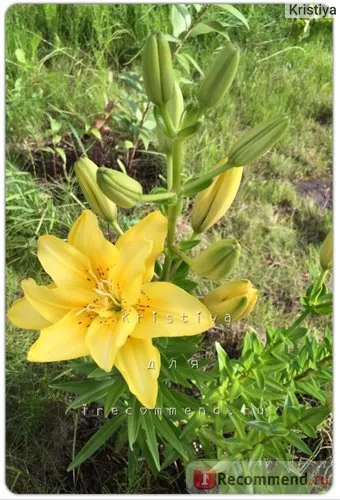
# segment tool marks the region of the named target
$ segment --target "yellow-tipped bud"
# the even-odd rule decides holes
[[[177,82],[174,82],[173,92],[171,98],[166,105],[168,112],[173,124],[177,131],[184,108],[183,96],[180,88]],[[162,132],[158,126],[157,129],[157,134],[160,148],[164,153],[168,153],[172,150],[173,141],[169,138],[165,136]]]
[[[241,247],[235,238],[228,238],[219,241],[212,244],[195,259],[192,262],[191,267],[193,271],[202,276],[212,280],[217,280],[221,279],[233,270],[238,263],[240,254]]]
[[[107,198],[98,186],[96,178],[98,169],[97,165],[88,158],[84,157],[79,160],[75,163],[74,168],[77,180],[85,197],[91,208],[97,215],[108,221],[115,221],[117,217],[117,208],[114,202]]]
[[[198,99],[199,103],[202,108],[209,108],[217,104],[217,103],[225,94],[231,85],[236,74],[239,62],[239,51],[230,42],[219,54],[207,71],[198,92]]]
[[[325,270],[329,270],[333,265],[333,237],[332,230],[331,230],[326,237],[320,249],[320,261],[321,267]]]
[[[100,167],[97,172],[97,181],[100,188],[106,196],[120,207],[125,208],[130,208],[135,206],[141,199],[143,192],[141,184],[136,180],[121,172],[104,167]]]
[[[203,300],[203,302],[209,310],[213,317],[217,316],[215,322],[220,323],[228,322],[228,318],[232,321],[237,321],[249,315],[252,311],[257,301],[258,293],[249,280],[237,280],[225,283],[208,294]]]
[[[206,189],[197,195],[194,203],[191,221],[191,225],[196,233],[201,233],[207,230],[219,220],[228,210],[235,198],[239,188],[242,176],[243,168],[241,167],[236,167],[230,169],[216,177],[211,185]]]
[[[243,166],[255,161],[264,154],[269,151],[270,148],[276,144],[289,126],[289,121],[288,117],[282,117],[272,121],[259,124],[252,129],[241,135],[240,139],[233,145],[229,154],[229,161],[232,166]]]
[[[152,34],[148,39],[145,46],[143,54],[143,77],[145,90],[148,97],[154,104],[159,105],[163,104],[170,100],[173,90],[173,86],[174,80],[172,66],[172,58],[170,48],[168,42],[162,33]]]

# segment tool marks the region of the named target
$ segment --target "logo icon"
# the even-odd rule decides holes
[[[194,487],[201,490],[208,490],[213,489],[216,485],[216,472],[214,469],[208,468],[200,468],[202,469],[198,469],[194,470]]]

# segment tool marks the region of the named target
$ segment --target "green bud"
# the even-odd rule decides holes
[[[97,181],[100,188],[107,197],[119,206],[123,208],[130,208],[135,206],[140,200],[143,193],[142,187],[140,183],[127,175],[118,171],[104,167],[100,167],[97,172]]]
[[[240,139],[232,146],[228,159],[229,163],[234,167],[243,166],[255,161],[268,151],[271,147],[275,145],[287,129],[289,124],[289,117],[282,117],[271,121],[262,123],[241,135]]]
[[[212,244],[195,259],[192,262],[191,269],[199,275],[212,280],[217,280],[221,279],[232,271],[237,266],[239,259],[241,247],[235,238],[227,238]]]
[[[183,110],[184,109],[183,98],[181,90],[177,82],[174,82],[173,90],[172,94],[171,99],[167,102],[166,107],[175,129],[178,129]],[[163,152],[168,153],[170,152],[172,148],[173,142],[170,138],[166,136],[164,132],[166,132],[165,125],[161,125],[161,123],[157,120],[160,119],[158,110],[155,106],[155,115],[157,123],[157,134],[160,147]]]
[[[117,217],[117,208],[114,202],[105,196],[98,186],[96,178],[98,168],[96,164],[86,157],[83,157],[75,163],[74,168],[77,180],[85,197],[91,208],[97,215],[108,221],[115,221]]]
[[[198,92],[198,99],[202,108],[209,108],[217,104],[218,101],[225,95],[232,83],[236,74],[239,62],[239,51],[230,42],[219,54],[206,73]]]
[[[161,32],[157,34],[152,34],[148,39],[145,46],[143,54],[143,75],[145,91],[150,101],[157,105],[165,104],[172,96],[174,80],[172,66],[172,59],[169,45],[165,37]]]
[[[324,270],[328,270],[332,267],[333,263],[333,239],[332,230],[331,230],[326,237],[320,249],[320,262],[321,266]]]

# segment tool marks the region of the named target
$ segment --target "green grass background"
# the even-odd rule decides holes
[[[289,131],[272,152],[253,165],[245,168],[241,189],[226,217],[205,235],[203,243],[232,235],[238,238],[242,246],[240,266],[232,277],[249,278],[259,290],[259,303],[251,316],[235,326],[228,336],[242,336],[249,327],[262,334],[266,325],[285,326],[293,319],[299,309],[299,299],[310,279],[318,273],[318,249],[331,224],[331,208],[315,200],[315,193],[301,194],[298,188],[300,182],[322,182],[331,190],[332,169],[332,23],[319,22],[312,25],[308,36],[303,37],[304,23],[284,18],[284,5],[250,5],[237,6],[248,19],[250,30],[213,6],[207,13],[207,18],[231,21],[228,31],[231,40],[240,47],[242,56],[238,74],[230,92],[206,117],[204,131],[188,143],[185,162],[185,171],[191,174],[208,169],[228,152],[229,146],[242,130],[273,116],[288,114],[292,120]],[[151,31],[171,32],[170,6],[165,5],[13,5],[6,13],[7,178],[6,187],[7,213],[7,299],[9,304],[18,296],[20,279],[30,276],[40,276],[41,271],[36,256],[36,239],[47,231],[63,237],[82,208],[73,193],[74,181],[36,179],[32,173],[23,170],[24,159],[30,158],[34,167],[33,145],[43,144],[50,128],[49,116],[62,122],[62,133],[69,134],[72,126],[80,136],[86,123],[92,123],[101,116],[106,100],[119,99],[121,88],[117,73],[123,69],[140,70],[141,52],[145,38]],[[91,487],[85,480],[86,473],[66,474],[65,469],[72,456],[73,416],[64,416],[65,398],[48,387],[66,369],[64,365],[34,365],[26,363],[26,353],[37,334],[7,326],[7,451],[7,485],[12,491],[29,493],[88,492]],[[101,484],[98,492],[179,492],[173,477],[153,479],[143,469],[138,479],[128,481],[124,460],[120,456],[115,467],[103,471],[98,457],[84,470]],[[215,49],[223,44],[224,38],[216,33],[188,40],[185,49],[206,69]],[[190,227],[190,207],[179,223],[179,231],[186,235]],[[184,95],[189,99],[197,89],[196,84],[183,86]],[[322,334],[324,320],[318,320],[312,324],[317,334]],[[199,291],[206,292],[212,285],[201,279]],[[138,210],[132,215],[136,218],[141,214]]]

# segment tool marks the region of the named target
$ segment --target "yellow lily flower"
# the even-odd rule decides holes
[[[68,236],[67,242],[51,235],[40,236],[38,243],[38,257],[43,267],[54,282],[47,286],[38,286],[33,279],[23,280],[21,284],[25,295],[14,303],[8,313],[10,321],[19,328],[41,330],[39,338],[31,347],[28,354],[28,361],[45,362],[61,361],[91,355],[101,369],[110,372],[115,365],[126,380],[130,390],[146,408],[153,408],[156,403],[160,365],[160,354],[152,342],[153,337],[196,335],[213,326],[212,318],[207,308],[197,299],[175,285],[165,282],[150,282],[153,276],[155,260],[162,252],[167,231],[167,219],[159,212],[151,213],[121,236],[115,246],[106,240],[99,228],[97,218],[90,210],[86,210],[75,222]]]

